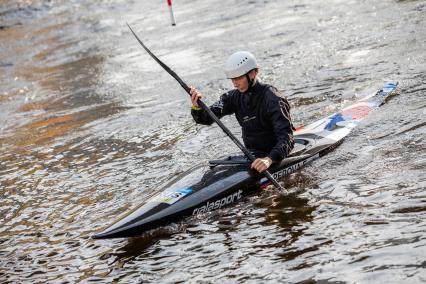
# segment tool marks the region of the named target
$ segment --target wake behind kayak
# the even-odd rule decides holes
[[[251,170],[249,161],[244,156],[235,156],[220,160],[210,161],[209,165],[196,166],[167,184],[161,192],[148,200],[101,232],[92,237],[96,239],[127,237],[136,236],[153,229],[180,221],[189,216],[201,214],[222,208],[239,201],[244,197],[255,193],[271,183],[262,175]],[[331,151],[338,146],[356,125],[371,112],[383,104],[388,97],[396,92],[397,82],[389,82],[381,90],[366,97],[352,105],[338,112],[299,129],[294,134],[295,146],[289,157],[285,159],[278,165],[271,167],[270,171],[274,178],[278,179],[296,171],[313,160]]]

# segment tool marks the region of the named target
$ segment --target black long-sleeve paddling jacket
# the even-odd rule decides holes
[[[293,135],[293,127],[290,115],[290,107],[288,102],[285,98],[278,96],[278,91],[275,87],[258,82],[248,92],[242,93],[235,89],[223,94],[217,102],[209,107],[215,115],[220,118],[226,115],[234,114],[242,128],[242,136],[245,146],[251,151],[264,153],[276,163],[289,155],[294,146]],[[214,122],[204,110],[192,108],[191,113],[195,121],[200,124],[210,125]]]

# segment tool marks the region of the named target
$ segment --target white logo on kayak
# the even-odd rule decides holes
[[[242,190],[239,190],[239,191],[232,194],[221,199],[217,200],[214,202],[209,202],[209,201],[204,205],[198,208],[194,209],[192,215],[203,214],[203,213],[211,211],[216,210],[224,206],[232,203],[242,198]]]
[[[317,154],[303,161],[288,167],[283,169],[279,171],[274,173],[273,176],[276,179],[278,179],[296,171],[302,167],[306,164],[319,157],[319,155]]]
[[[192,192],[192,188],[184,188],[176,189],[170,188],[160,193],[149,200],[148,202],[155,202],[171,204],[175,203],[178,200]]]

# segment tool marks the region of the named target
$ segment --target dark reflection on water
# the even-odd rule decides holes
[[[320,2],[258,1],[241,2],[181,1],[174,3],[178,26],[171,28],[166,5],[151,1],[2,1],[0,8],[0,283],[154,282],[307,283],[421,283],[425,281],[425,198],[425,89],[425,1],[324,1]],[[281,195],[271,191],[260,193],[233,206],[134,239],[93,241],[91,235],[156,192],[171,179],[194,165],[236,150],[218,128],[195,126],[188,113],[189,101],[181,88],[142,51],[125,26],[125,21],[129,22],[152,49],[187,81],[203,90],[206,102],[212,102],[231,85],[223,76],[221,63],[231,52],[241,49],[253,51],[260,61],[262,80],[277,86],[290,100],[296,125],[305,124],[338,110],[380,87],[387,80],[399,80],[402,91],[358,126],[339,148],[283,181],[290,194]],[[234,119],[226,118],[225,122],[236,134],[241,132]]]

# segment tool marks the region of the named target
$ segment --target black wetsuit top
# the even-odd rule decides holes
[[[263,153],[263,155],[254,155],[263,157],[268,156],[272,161],[277,162],[288,156],[294,146],[293,135],[293,127],[290,115],[290,107],[288,102],[285,98],[279,97],[277,89],[269,85],[258,82],[247,91],[242,93],[235,89],[223,94],[217,102],[209,107],[215,115],[220,118],[226,115],[234,114],[242,128],[242,136],[245,146],[251,151],[255,153]],[[195,121],[200,124],[211,125],[213,121],[204,110],[192,108],[191,113]]]

